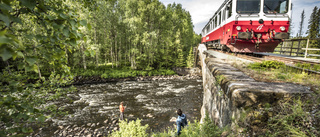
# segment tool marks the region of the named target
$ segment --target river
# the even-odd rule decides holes
[[[201,116],[200,111],[202,103],[202,79],[186,79],[182,77],[179,79],[159,80],[151,81],[133,81],[115,82],[100,84],[77,86],[78,91],[67,95],[73,100],[73,103],[63,104],[61,105],[70,113],[61,119],[51,119],[51,124],[49,128],[42,128],[37,135],[46,136],[74,136],[79,135],[94,136],[105,135],[114,129],[118,129],[115,123],[119,116],[119,105],[122,100],[126,106],[125,117],[129,121],[138,119],[138,118],[142,120],[142,125],[149,124],[149,132],[157,132],[162,131],[168,127],[174,127],[177,108],[181,108],[184,114],[186,114],[189,121],[199,120]]]

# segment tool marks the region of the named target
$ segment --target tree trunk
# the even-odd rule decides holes
[[[110,54],[112,66],[112,68],[114,68],[114,64],[113,53],[113,45],[111,40],[111,47]]]
[[[81,49],[83,62],[83,66],[85,70],[87,69],[86,62],[86,58],[84,52],[84,43],[81,44]]]
[[[114,47],[115,53],[114,51],[115,58],[116,68],[118,68],[118,55],[117,50],[118,52],[117,43],[117,35],[115,35],[115,43]]]
[[[119,47],[118,56],[119,60],[118,58],[119,64],[119,66],[121,66],[121,62],[122,58],[121,49],[122,45],[121,41],[121,37],[120,36],[119,43]]]
[[[97,68],[99,66],[98,53],[98,49],[100,48],[97,47],[96,52],[96,64]],[[94,28],[94,36],[95,46],[97,46],[97,38],[96,33],[96,28]],[[95,16],[94,15],[94,17],[95,17]]]

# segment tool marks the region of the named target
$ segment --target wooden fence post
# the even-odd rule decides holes
[[[292,43],[290,51],[290,56],[292,56],[293,49],[294,41],[292,41]]]
[[[286,41],[283,41],[280,49],[280,56],[282,54],[283,50],[284,42]]]
[[[308,49],[309,42],[309,38],[307,41],[306,49],[305,50],[305,54],[304,58],[306,58]]]
[[[300,51],[299,53],[300,49],[301,40],[299,40],[298,46],[296,54],[296,56],[300,56],[299,55]]]

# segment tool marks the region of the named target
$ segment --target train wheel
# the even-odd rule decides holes
[[[259,43],[256,43],[255,48],[256,48],[256,52],[260,52],[259,45]]]
[[[231,49],[229,48],[227,48],[227,52],[231,53]]]

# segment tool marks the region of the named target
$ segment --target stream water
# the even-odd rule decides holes
[[[57,129],[61,128],[72,127],[90,127],[90,130],[94,131],[96,129],[101,128],[101,123],[107,119],[119,119],[119,105],[122,100],[127,107],[124,113],[126,119],[131,120],[141,119],[142,125],[149,124],[149,131],[162,131],[166,128],[175,124],[174,118],[177,117],[176,110],[177,108],[181,108],[184,114],[186,114],[189,121],[199,120],[201,116],[200,112],[202,101],[202,79],[185,79],[173,79],[157,81],[133,81],[117,82],[101,84],[77,86],[78,91],[67,95],[74,100],[72,104],[65,104],[64,106],[69,112],[70,114],[60,119],[52,119],[53,123],[51,128],[45,132],[40,133],[45,136],[56,136],[58,133]],[[64,136],[62,132],[58,135]]]

